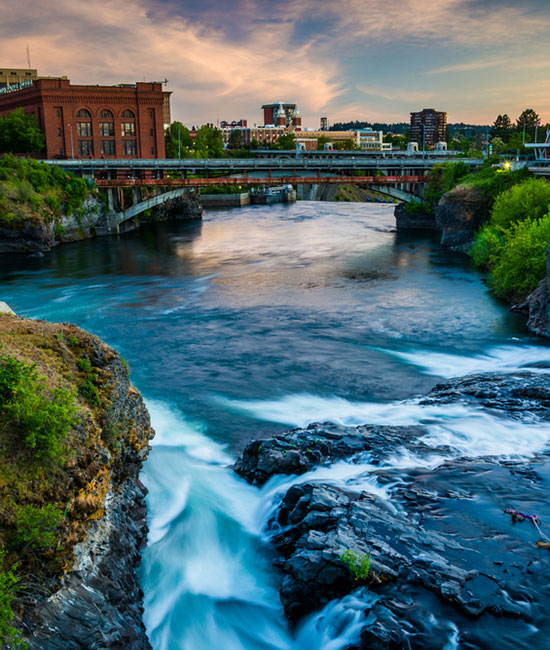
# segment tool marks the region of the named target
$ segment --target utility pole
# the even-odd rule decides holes
[[[182,160],[181,159],[181,124],[182,123],[178,122],[178,159]]]

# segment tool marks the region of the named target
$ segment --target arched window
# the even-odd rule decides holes
[[[100,125],[99,123],[100,135],[102,137],[114,137],[114,117],[112,111],[105,109],[100,112]]]
[[[76,113],[77,121],[77,136],[79,137],[88,138],[92,136],[92,130],[91,115],[89,111],[85,109],[81,109]]]
[[[135,137],[136,133],[135,115],[132,110],[127,109],[122,112],[122,120],[121,127],[122,137]]]

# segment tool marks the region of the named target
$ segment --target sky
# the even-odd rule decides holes
[[[0,0],[0,66],[27,67],[27,44],[32,66],[42,75],[67,75],[74,84],[110,84],[167,79],[166,88],[172,91],[172,117],[188,125],[247,119],[249,124],[262,123],[261,104],[281,101],[298,103],[305,127],[318,127],[320,116],[327,116],[330,123],[355,119],[374,122],[408,122],[410,111],[430,107],[447,111],[449,122],[491,124],[499,113],[508,113],[514,121],[524,108],[533,107],[545,122],[550,122],[550,0],[279,0],[18,0]]]

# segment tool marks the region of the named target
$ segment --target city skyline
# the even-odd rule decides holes
[[[433,7],[420,0],[405,0],[394,10],[380,0],[344,0],[337,5],[325,1],[293,0],[273,4],[260,0],[236,0],[228,12],[220,0],[130,0],[122,6],[112,0],[79,2],[61,0],[54,5],[23,0],[16,5],[0,0],[3,16],[0,28],[0,61],[3,66],[26,67],[28,44],[32,66],[43,75],[67,75],[74,84],[111,84],[168,78],[167,89],[173,91],[172,116],[188,125],[245,118],[250,124],[262,122],[261,104],[276,101],[297,102],[302,112],[305,127],[317,127],[321,115],[327,115],[332,123],[352,119],[391,122],[409,122],[409,113],[429,106],[448,113],[449,122],[492,123],[498,113],[508,113],[514,121],[525,107],[535,108],[544,122],[550,122],[550,84],[548,70],[550,11],[544,0],[527,0],[519,6],[507,0],[480,3],[467,0],[441,0]]]

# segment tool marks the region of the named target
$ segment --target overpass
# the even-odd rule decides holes
[[[406,155],[399,157],[364,155],[360,152],[340,152],[335,156],[320,151],[318,155],[310,155],[306,152],[279,152],[277,157],[202,159],[108,159],[44,160],[46,164],[70,171],[93,180],[99,189],[106,190],[113,228],[143,212],[192,190],[215,185],[254,185],[265,186],[287,184],[293,185],[352,184],[367,185],[378,191],[403,200],[419,200],[428,172],[436,165],[448,162],[450,158],[443,156],[426,157]],[[472,169],[484,162],[478,159],[460,159]],[[131,206],[129,196],[123,192],[131,188]]]

